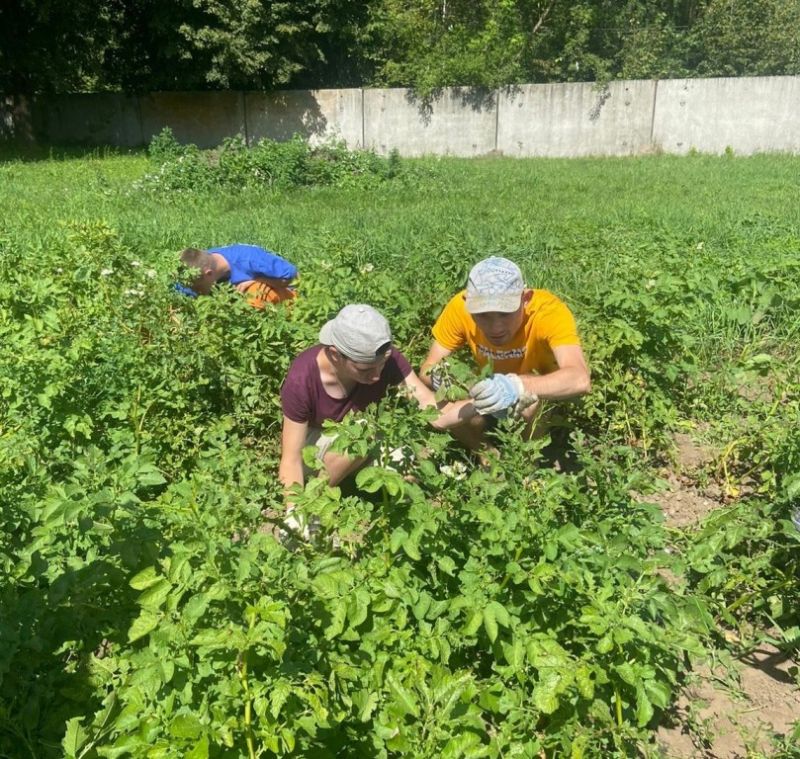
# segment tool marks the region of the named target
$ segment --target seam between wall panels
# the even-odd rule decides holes
[[[654,141],[654,127],[656,110],[657,98],[659,81],[657,78],[655,81],[653,96],[653,102],[651,112],[651,118],[649,142],[651,150],[655,148]]]
[[[247,100],[247,94],[246,90],[241,92],[243,112],[244,136],[246,148],[250,146],[249,138],[249,134]]]
[[[144,129],[142,113],[142,102],[141,104],[142,96],[136,96],[135,100],[136,106],[136,110],[139,128],[140,138],[140,145],[145,145]]]
[[[361,149],[366,151],[365,132],[365,96],[364,87],[360,88],[361,100]]]
[[[495,154],[498,150],[499,140],[499,111],[500,89],[495,90],[495,125],[494,146],[494,150]]]

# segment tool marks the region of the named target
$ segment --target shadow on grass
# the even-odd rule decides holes
[[[121,156],[146,156],[146,148],[124,148],[112,146],[51,145],[43,145],[19,143],[7,141],[0,141],[0,162],[32,162],[53,161],[98,160]]]

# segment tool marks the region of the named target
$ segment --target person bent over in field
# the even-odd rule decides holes
[[[321,328],[318,344],[299,354],[292,363],[281,389],[283,420],[279,477],[287,491],[295,484],[303,485],[307,476],[302,455],[303,447],[314,445],[330,483],[335,485],[365,464],[367,459],[350,457],[329,450],[334,438],[321,432],[324,420],[341,421],[348,412],[358,413],[385,396],[390,386],[404,385],[422,408],[437,406],[434,392],[420,380],[403,354],[393,346],[389,323],[377,310],[368,305],[355,304],[346,306]],[[435,429],[447,429],[465,423],[476,414],[473,402],[469,400],[440,405],[440,415],[431,423]]]
[[[518,413],[527,423],[526,435],[535,434],[534,423],[540,410],[539,400],[565,400],[587,394],[591,387],[590,376],[572,313],[562,301],[547,290],[526,288],[520,268],[510,260],[491,256],[479,262],[470,271],[466,288],[449,301],[433,327],[433,343],[421,367],[421,379],[430,387],[434,386],[437,374],[435,365],[462,347],[468,346],[478,366],[483,367],[491,360],[494,374],[474,385],[469,391],[478,414],[465,425],[452,431],[455,437],[470,448],[477,448],[482,444],[484,433],[497,419]]]
[[[299,275],[296,267],[275,253],[254,245],[237,243],[231,245],[206,249],[187,248],[180,255],[182,265],[198,271],[188,286],[176,285],[176,289],[192,297],[209,294],[216,282],[228,282],[244,295],[249,304],[257,308],[264,308],[266,304],[295,299],[298,295],[291,282]]]

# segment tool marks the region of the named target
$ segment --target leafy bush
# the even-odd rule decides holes
[[[333,141],[313,148],[298,135],[286,143],[265,139],[248,148],[241,137],[229,138],[215,151],[200,151],[194,146],[179,146],[168,127],[150,143],[150,155],[160,163],[160,168],[134,183],[137,189],[154,192],[184,192],[217,189],[233,191],[262,187],[274,190],[285,190],[296,187],[323,186],[364,186],[402,177],[406,169],[396,152],[384,159],[371,151],[350,151],[343,142]]]
[[[151,139],[148,148],[148,155],[152,161],[159,163],[175,160],[191,150],[196,146],[190,145],[183,145],[177,141],[170,127],[164,127],[161,131]]]

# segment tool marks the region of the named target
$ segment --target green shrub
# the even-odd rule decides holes
[[[146,175],[134,184],[135,189],[152,192],[185,192],[223,189],[227,192],[256,188],[276,190],[315,186],[367,186],[401,177],[406,168],[396,151],[384,159],[373,152],[349,150],[343,142],[332,141],[313,148],[298,135],[285,143],[264,139],[249,148],[241,137],[227,138],[217,150],[203,152],[192,145],[180,146],[169,129],[165,128],[150,144],[150,157],[159,162],[159,169]]]

